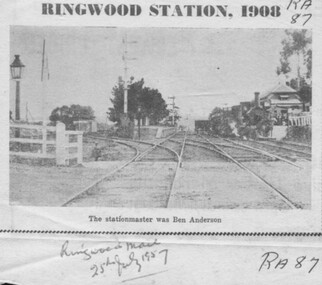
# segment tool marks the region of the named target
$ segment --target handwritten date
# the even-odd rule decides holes
[[[90,269],[93,271],[92,277],[95,277],[104,273],[106,269],[112,266],[116,266],[117,268],[118,276],[122,276],[123,271],[131,267],[136,268],[137,272],[141,272],[142,267],[143,263],[150,262],[154,259],[160,258],[160,256],[163,257],[163,264],[166,265],[168,257],[168,249],[164,249],[159,251],[156,250],[152,251],[147,251],[142,254],[136,254],[132,251],[126,258],[122,259],[119,255],[115,255],[114,258],[107,257],[105,262],[98,264],[93,264]]]

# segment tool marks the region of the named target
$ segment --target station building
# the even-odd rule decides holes
[[[263,108],[268,110],[272,113],[272,117],[276,119],[277,124],[281,124],[285,123],[288,119],[289,114],[302,112],[303,108],[303,103],[300,98],[296,90],[284,84],[277,84],[277,85],[263,93],[259,95],[259,105]]]

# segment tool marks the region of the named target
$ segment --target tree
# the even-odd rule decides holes
[[[94,113],[93,109],[89,106],[71,105],[70,108],[72,114],[75,121],[82,120],[91,120],[95,119]]]
[[[280,65],[276,71],[278,75],[283,74],[290,75],[294,78],[290,78],[290,84],[292,88],[298,90],[299,95],[304,102],[309,102],[311,99],[311,88],[312,66],[312,50],[311,45],[312,41],[310,32],[307,30],[294,30],[290,31],[286,30],[286,38],[282,42],[282,50],[280,53]]]
[[[144,79],[134,82],[134,78],[132,76],[128,88],[128,116],[131,121],[135,119],[138,112],[138,107],[141,106],[141,117],[149,117],[151,124],[157,124],[163,119],[168,116],[169,112],[167,109],[167,105],[163,98],[161,94],[157,89],[153,89],[149,87],[144,87]],[[113,103],[113,107],[109,109],[109,118],[110,120],[119,124],[124,113],[124,82],[120,79],[116,86],[113,87],[112,92],[113,97],[110,101]]]
[[[75,129],[74,122],[74,121],[85,120],[92,120],[95,118],[93,109],[89,106],[72,105],[69,107],[66,105],[61,106],[63,107],[58,107],[53,110],[49,118],[52,122],[56,124],[57,121],[63,122],[66,126],[66,130],[71,130]]]

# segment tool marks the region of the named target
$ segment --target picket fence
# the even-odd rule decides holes
[[[311,126],[312,124],[312,116],[310,112],[303,112],[297,115],[289,115],[289,119],[288,117],[289,122],[289,126]]]

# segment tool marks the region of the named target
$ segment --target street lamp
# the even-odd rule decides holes
[[[141,106],[138,106],[138,111],[137,109],[138,113],[137,115],[138,123],[138,137],[140,141],[141,135],[140,131],[141,121]]]
[[[25,66],[21,61],[19,57],[19,55],[15,55],[15,59],[14,60],[10,66],[11,75],[12,79],[16,81],[16,91],[15,110],[15,120],[19,121],[20,119],[20,81],[22,77],[23,69]],[[16,132],[16,137],[19,137],[19,129],[17,129]]]
[[[19,55],[15,55],[15,59],[14,60],[10,66],[11,74],[12,79],[16,81],[16,93],[15,116],[15,120],[20,120],[20,80],[22,77],[23,69],[25,66],[21,61],[19,57]]]

